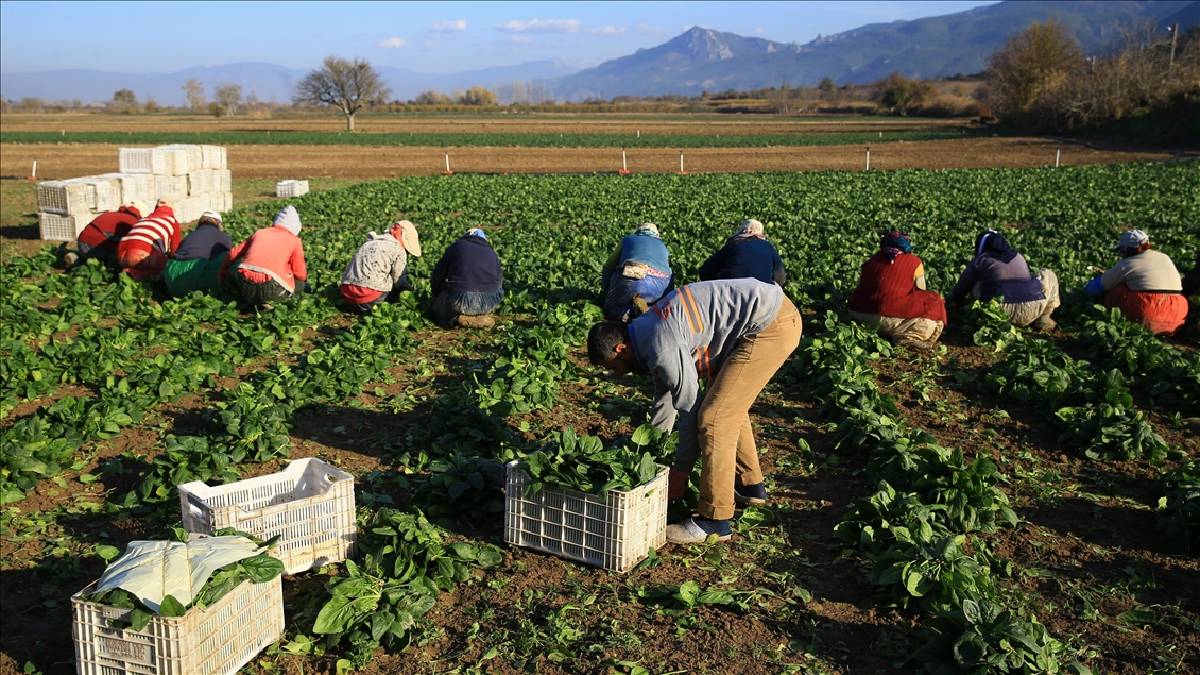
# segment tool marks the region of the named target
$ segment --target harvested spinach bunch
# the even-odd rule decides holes
[[[529,454],[524,458],[523,467],[530,476],[529,492],[535,493],[547,487],[567,488],[590,493],[602,493],[612,490],[628,490],[650,482],[659,471],[659,462],[667,460],[673,452],[674,437],[643,424],[627,439],[619,439],[607,447],[601,438],[579,434],[569,428],[551,434],[540,449]]]

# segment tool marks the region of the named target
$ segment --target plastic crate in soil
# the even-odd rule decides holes
[[[232,527],[264,540],[280,536],[270,554],[283,561],[287,574],[295,574],[351,557],[355,552],[356,532],[354,477],[314,457],[292,461],[283,471],[222,486],[210,486],[198,481],[178,486],[183,525],[188,532],[212,535],[219,528]]]
[[[662,467],[651,482],[627,491],[609,491],[603,494],[592,494],[569,489],[546,487],[534,494],[526,494],[530,477],[515,460],[507,465],[504,538],[507,543],[549,553],[615,571],[628,571],[648,555],[649,550],[659,548],[666,542],[667,494],[667,469]]]
[[[75,647],[76,671],[80,675],[232,675],[283,634],[284,618],[281,578],[277,577],[268,582],[258,585],[247,580],[209,607],[191,608],[182,618],[154,616],[142,631],[113,627],[111,621],[127,622],[130,610],[101,605],[84,599],[96,587],[94,583],[72,597],[72,635]]]
[[[63,215],[39,212],[38,216],[39,230],[39,238],[48,241],[72,241],[78,238],[79,233],[92,219],[87,216],[79,216]]]

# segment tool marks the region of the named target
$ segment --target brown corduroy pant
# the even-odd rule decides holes
[[[773,322],[761,332],[741,339],[727,358],[706,391],[698,416],[698,441],[702,462],[699,513],[701,517],[720,520],[731,519],[735,512],[734,494],[735,480],[746,486],[763,482],[749,411],[758,395],[799,344],[802,328],[801,318],[793,303],[785,297]]]

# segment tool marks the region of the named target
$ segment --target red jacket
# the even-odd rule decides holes
[[[121,206],[117,210],[104,213],[92,220],[80,233],[78,239],[80,243],[85,244],[94,252],[101,252],[108,251],[115,254],[118,243],[127,234],[140,218],[140,214],[135,208],[128,206]]]
[[[925,318],[945,323],[947,319],[944,301],[938,293],[917,288],[914,279],[924,275],[923,263],[919,257],[913,254],[900,253],[891,261],[884,251],[879,251],[862,266],[860,280],[849,301],[849,309],[860,313],[897,318]]]
[[[290,292],[295,292],[295,282],[308,279],[302,243],[300,238],[281,226],[271,226],[258,231],[231,251],[225,268],[234,267],[243,277],[254,283],[262,283],[273,279]]]
[[[127,251],[142,250],[148,252],[156,250],[165,256],[169,256],[178,247],[181,237],[180,227],[170,206],[162,205],[148,216],[138,221],[118,243],[118,255],[124,256]]]

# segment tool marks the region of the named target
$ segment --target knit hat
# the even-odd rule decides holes
[[[764,226],[760,221],[753,219],[742,220],[736,229],[733,236],[746,238],[753,237],[764,237]]]
[[[1136,250],[1149,241],[1149,237],[1143,230],[1133,229],[1122,233],[1115,248],[1117,250]]]
[[[640,225],[635,229],[635,234],[647,234],[660,238],[661,236],[658,228],[655,223],[648,222]]]
[[[405,220],[400,220],[393,223],[391,229],[394,236],[399,229],[399,236],[395,238],[400,240],[405,251],[414,256],[419,257],[422,255],[422,251],[417,230],[415,226],[411,221]]]
[[[126,204],[138,212],[139,217],[148,217],[151,212],[151,208],[149,204],[142,200],[131,200]]]
[[[218,212],[211,210],[206,210],[201,215],[198,222],[211,222],[219,226],[224,222],[221,216]]]
[[[299,216],[294,206],[289,204],[279,211],[276,216],[273,223],[276,226],[280,226],[297,236],[301,233],[302,225]]]
[[[478,228],[470,228],[464,236],[472,236],[481,238],[487,240],[488,238],[484,231]]]

